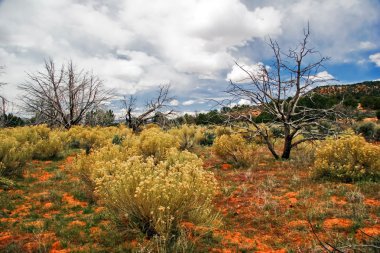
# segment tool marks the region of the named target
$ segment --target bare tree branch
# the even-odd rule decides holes
[[[267,113],[273,117],[272,123],[282,128],[283,131],[284,145],[281,155],[277,153],[270,138],[267,127],[256,123],[254,118],[249,112],[234,114],[229,113],[229,119],[232,121],[244,121],[250,123],[256,128],[257,132],[262,138],[275,158],[289,159],[292,148],[305,141],[314,140],[324,138],[321,134],[313,130],[321,126],[321,122],[326,121],[333,122],[336,118],[340,116],[334,108],[324,109],[309,108],[300,104],[300,101],[311,94],[310,91],[321,83],[331,81],[331,79],[318,76],[328,58],[320,56],[319,52],[309,47],[310,30],[308,25],[304,30],[304,34],[303,38],[295,48],[291,48],[286,52],[282,51],[277,41],[270,39],[267,44],[271,48],[273,55],[273,61],[271,66],[259,65],[259,69],[254,72],[242,65],[236,62],[239,69],[247,75],[249,82],[236,82],[230,81],[229,89],[225,92],[231,96],[230,102],[245,99],[249,101],[262,112]],[[305,138],[294,142],[294,138],[303,134]]]
[[[23,107],[26,111],[34,114],[39,122],[43,122],[53,126],[61,126],[68,128],[81,123],[85,114],[98,106],[98,105],[112,97],[112,91],[103,88],[103,82],[96,76],[89,72],[82,70],[77,70],[71,60],[65,65],[61,66],[58,71],[52,59],[45,61],[44,71],[38,72],[34,74],[28,74],[29,79],[18,87],[25,93],[21,99],[23,103]]]
[[[159,113],[163,117],[167,117],[174,114],[174,110],[170,104],[170,103],[174,98],[169,96],[170,85],[160,85],[158,91],[157,96],[153,98],[146,103],[144,111],[138,115],[136,115],[136,104],[137,98],[132,95],[128,97],[124,97],[123,104],[126,111],[126,116],[125,114],[126,122],[127,126],[131,128],[134,131],[138,131],[142,125],[148,122],[153,120],[155,116]]]

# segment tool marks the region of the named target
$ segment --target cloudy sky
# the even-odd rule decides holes
[[[26,79],[26,73],[33,73],[41,69],[44,59],[49,58],[60,64],[70,59],[80,68],[91,70],[103,80],[106,87],[114,88],[119,96],[130,94],[135,94],[143,101],[153,94],[159,85],[170,83],[172,95],[177,96],[173,104],[181,111],[200,111],[209,109],[211,105],[208,99],[221,97],[228,84],[227,79],[240,76],[233,64],[235,60],[242,64],[254,67],[259,63],[267,64],[272,58],[265,42],[269,37],[276,39],[284,49],[289,48],[302,36],[302,30],[309,20],[311,28],[311,40],[313,47],[319,50],[322,55],[331,57],[322,75],[332,76],[344,83],[380,79],[380,1],[376,0],[187,0],[180,1],[168,0],[106,0],[0,0],[0,64],[5,66],[5,73],[0,76],[0,81],[9,83],[1,92],[14,101],[19,94],[16,86]]]

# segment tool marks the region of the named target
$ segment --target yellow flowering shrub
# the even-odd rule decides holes
[[[139,138],[138,147],[142,155],[145,157],[153,156],[157,162],[165,158],[166,151],[173,147],[178,148],[180,145],[178,139],[174,136],[158,128],[149,128],[144,130],[140,133]]]
[[[161,129],[161,128],[158,124],[154,123],[150,123],[145,125],[141,128],[144,129],[153,129],[151,128]]]
[[[149,237],[158,236],[169,239],[178,235],[181,228],[180,224],[185,221],[204,226],[210,226],[218,216],[214,214],[212,201],[217,191],[217,183],[212,173],[204,170],[202,166],[202,161],[197,156],[186,151],[181,152],[172,148],[168,153],[168,160],[162,161],[157,164],[152,157],[133,156],[125,161],[116,159],[112,160],[98,161],[93,164],[93,168],[97,171],[96,189],[101,199],[119,223],[132,230],[142,232]]]
[[[183,150],[192,148],[196,145],[199,145],[204,138],[203,129],[199,127],[192,125],[187,125],[185,124],[178,128],[173,128],[169,130],[169,133],[174,136],[178,138],[180,146],[180,150],[181,148]]]
[[[1,129],[1,133],[5,135],[12,136],[19,142],[21,143],[25,143],[34,144],[41,140],[47,139],[49,138],[50,128],[45,125],[38,125],[36,126],[27,126],[23,127],[7,128]]]
[[[127,127],[123,124],[121,124],[117,127],[108,127],[106,128],[109,132],[113,134],[113,135],[112,139],[114,136],[118,136],[120,137],[122,141],[128,138],[131,138],[134,134],[133,135],[133,130]]]
[[[231,127],[221,126],[216,126],[214,130],[215,135],[218,137],[222,136],[223,135],[231,135],[233,133],[233,129],[232,131]]]
[[[138,154],[138,150],[134,148],[129,148],[124,146],[116,145],[108,145],[94,150],[89,155],[83,152],[77,156],[73,168],[85,185],[83,190],[86,192],[86,196],[91,200],[95,200],[97,198],[94,196],[95,184],[95,179],[99,177],[99,173],[98,170],[94,169],[94,164],[99,161],[110,161],[114,160],[123,161],[127,161],[130,157]]]
[[[1,129],[0,134],[1,143],[0,144],[0,173],[6,176],[10,176],[15,175],[19,176],[22,174],[23,168],[27,160],[34,158],[50,158],[55,156],[64,149],[64,145],[60,137],[61,135],[60,131],[56,131],[52,132],[46,125],[38,125],[36,126],[31,126]]]
[[[106,143],[110,141],[112,133],[111,133],[106,129],[108,128],[95,127],[73,126],[68,132],[68,137],[71,143],[76,143],[79,147],[84,149],[88,152],[94,147],[100,147],[104,145],[106,145]]]
[[[321,143],[316,152],[316,159],[314,163],[314,176],[317,178],[326,177],[347,182],[365,179],[376,179],[380,178],[380,147],[366,142],[364,138],[351,133],[347,135],[342,136],[338,139],[330,138]]]
[[[32,154],[33,148],[28,142],[24,143],[19,142],[15,137],[8,135],[4,134],[0,134],[0,140],[1,138],[0,147],[0,176],[22,176],[23,166],[25,165],[26,161],[32,158]]]
[[[117,136],[117,145],[133,135],[132,130],[131,130],[124,126],[120,125],[119,127],[95,127],[75,126],[71,128],[68,132],[68,137],[70,142],[77,145],[80,148],[86,149],[87,153],[93,148],[97,148],[105,146],[115,142],[115,137]]]
[[[47,138],[45,139],[41,139],[34,144],[33,147],[33,158],[38,159],[48,159],[60,156],[64,150],[66,141],[65,140],[65,135],[61,134],[65,132],[58,131],[60,130],[56,130],[54,131],[50,131]]]
[[[239,134],[232,134],[230,135],[223,135],[216,138],[212,147],[215,154],[227,162],[230,162],[238,166],[245,167],[249,166],[253,161],[257,147],[257,146],[251,143],[247,143],[245,139]]]

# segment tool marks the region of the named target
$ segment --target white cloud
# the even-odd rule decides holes
[[[333,78],[335,77],[326,71],[321,71],[323,72],[320,72],[313,76],[310,76],[309,79],[313,81],[319,81],[317,82],[323,81],[327,81],[335,79]]]
[[[228,62],[232,59],[229,49],[243,45],[248,41],[254,38],[281,33],[280,24],[282,14],[273,7],[257,8],[252,11],[248,10],[244,4],[237,0],[211,0],[207,1],[189,0],[187,1],[138,1],[126,1],[121,16],[124,23],[129,24],[135,24],[130,28],[144,39],[153,42],[162,59],[170,63],[178,71],[195,74],[203,78],[214,77],[216,72],[227,67]]]
[[[260,75],[264,66],[264,64],[260,62],[258,63],[249,65],[245,64],[240,64],[239,62],[240,67],[236,65],[232,66],[232,70],[227,74],[226,80],[238,83],[246,83],[251,81],[249,74],[254,77]]]
[[[359,47],[361,42],[366,41],[374,43],[379,47],[380,32],[379,31],[380,16],[378,15],[380,8],[380,2],[368,0],[321,0],[317,1],[313,0],[290,0],[286,1],[280,0],[263,0],[251,1],[244,1],[252,7],[256,6],[275,6],[282,14],[281,26],[284,32],[276,38],[284,50],[295,46],[295,40],[300,39],[302,35],[301,31],[309,22],[311,30],[311,46],[320,51],[322,55],[331,57],[331,62],[335,63],[348,62],[356,62],[360,55],[351,53],[364,50]],[[269,51],[265,51],[266,46],[264,42],[262,45],[255,45],[255,49],[253,52],[259,61],[263,55],[268,56]]]
[[[196,102],[193,100],[186,100],[188,101],[184,101],[182,104],[182,105],[187,106],[192,105]]]
[[[359,48],[359,49],[368,50],[374,49],[378,47],[377,46],[375,43],[368,41],[362,41],[361,43],[360,41]]]
[[[36,0],[32,1],[18,0],[0,1],[0,65],[6,65],[6,72],[0,80],[8,82],[7,90],[12,97],[18,93],[16,86],[27,78],[24,71],[33,72],[41,69],[44,58],[51,57],[59,64],[72,58],[79,67],[91,69],[103,79],[107,87],[115,88],[121,94],[126,94],[155,89],[160,84],[171,83],[173,92],[181,93],[194,90],[194,82],[200,87],[199,91],[208,89],[209,82],[215,81],[222,83],[228,70],[227,79],[238,81],[246,77],[234,67],[230,70],[233,59],[246,57],[247,68],[254,72],[257,65],[250,63],[268,60],[270,53],[262,39],[268,35],[278,40],[284,50],[294,45],[295,40],[301,37],[300,31],[310,20],[313,46],[327,56],[332,56],[333,62],[357,62],[365,56],[351,53],[372,49],[379,47],[380,35],[377,30],[380,18],[378,14],[380,5],[379,1],[363,0],[291,0],[287,1],[279,0],[268,1],[264,0],[193,0],[181,1],[159,0],[155,1],[111,0]]]
[[[10,83],[20,83],[25,77],[19,73],[22,66],[27,71],[39,71],[44,58],[51,57],[59,64],[72,58],[78,66],[91,69],[103,79],[107,86],[116,88],[121,93],[134,93],[139,90],[149,89],[163,83],[171,83],[174,90],[191,89],[193,81],[199,79],[218,79],[221,71],[226,70],[233,57],[233,51],[255,38],[261,38],[266,35],[277,35],[281,33],[281,12],[274,7],[265,7],[249,9],[239,0],[218,0],[200,1],[196,0],[180,1],[153,1],[144,0],[136,2],[132,0],[114,1],[37,0],[28,2],[27,7],[23,0],[1,1],[0,8],[0,51],[6,51],[0,63],[7,65],[7,78]],[[17,93],[15,88],[12,92]]]
[[[241,99],[238,101],[238,105],[251,105],[251,102],[249,100],[245,99]]]
[[[376,53],[369,56],[370,61],[376,64],[376,66],[380,67],[380,52],[378,53]]]
[[[179,101],[175,99],[174,99],[170,101],[170,105],[173,106],[178,106],[179,105]]]
[[[198,113],[200,112],[190,111],[182,111],[184,112],[180,112],[179,115],[182,116],[186,114],[193,116],[194,116]]]

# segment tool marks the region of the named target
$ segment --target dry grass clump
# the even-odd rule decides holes
[[[292,152],[291,161],[291,166],[297,169],[307,169],[313,166],[315,159],[315,155],[317,147],[321,144],[319,142],[315,142],[313,143],[302,143],[295,148]]]

